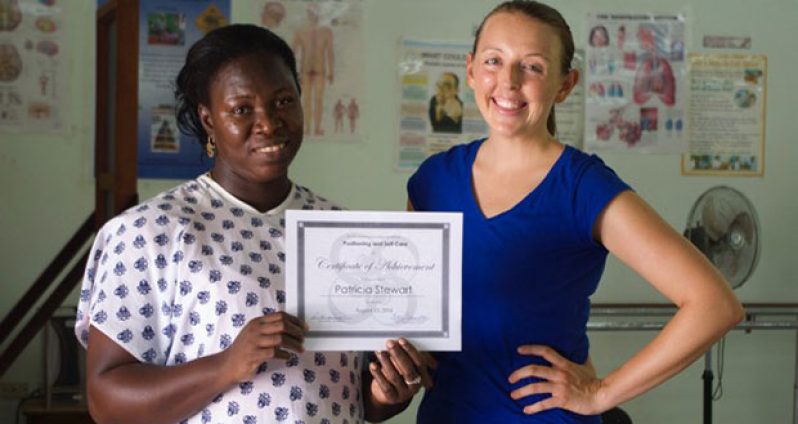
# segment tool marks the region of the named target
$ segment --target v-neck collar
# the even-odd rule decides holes
[[[554,163],[539,184],[535,187],[520,200],[509,208],[489,217],[487,217],[480,206],[475,191],[473,167],[478,151],[487,138],[484,138],[473,143],[464,163],[465,168],[463,174],[466,184],[463,185],[467,191],[465,195],[468,200],[469,205],[481,220],[485,222],[492,222],[502,218],[504,216],[509,215],[513,212],[529,202],[536,194],[541,191],[541,187],[548,182],[553,174],[561,165],[567,155],[570,155],[570,150],[573,149],[570,145],[564,144],[564,148]]]
[[[291,189],[285,199],[278,205],[269,211],[261,212],[252,206],[231,194],[207,174],[203,174],[198,178],[203,182],[213,191],[219,196],[223,198],[228,202],[254,215],[263,216],[273,216],[281,214],[287,209],[295,197],[298,190],[296,185],[291,182]]]

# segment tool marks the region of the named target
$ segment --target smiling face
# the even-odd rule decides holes
[[[224,186],[234,184],[258,184],[276,182],[287,178],[288,168],[301,145],[303,133],[303,118],[297,85],[288,67],[279,57],[266,53],[255,53],[235,59],[223,66],[215,75],[209,88],[209,105],[200,105],[199,114],[203,125],[208,134],[212,135],[217,147],[217,154],[212,173],[214,178]]]
[[[562,44],[555,30],[550,26],[520,13],[499,12],[493,15],[484,23],[475,52],[467,57],[467,68],[468,82],[474,91],[476,101],[482,115],[491,129],[491,136],[500,135],[504,137],[527,136],[540,136],[548,134],[546,122],[554,103],[564,100],[578,78],[575,70],[563,75],[561,67]]]

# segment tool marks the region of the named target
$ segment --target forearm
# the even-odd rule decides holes
[[[720,272],[691,244],[671,227],[635,193],[627,191],[618,195],[607,207],[599,219],[596,229],[601,241],[612,253],[638,273],[655,288],[679,308],[677,313],[659,334],[637,354],[603,380],[597,398],[599,406],[605,409],[626,401],[661,383],[692,363],[716,341],[743,318],[742,307]]]
[[[108,370],[94,377],[89,379],[87,390],[92,417],[98,422],[129,423],[170,423],[177,422],[196,413],[211,402],[214,397],[228,389],[234,382],[227,378],[220,372],[219,355],[213,355],[180,365],[167,367],[138,363],[125,364]]]
[[[741,320],[743,312],[738,302],[733,297],[717,299],[710,302],[698,302],[682,306],[672,319],[654,339],[619,368],[613,371],[603,379],[599,395],[602,409],[608,409],[631,399],[660,384],[684,369],[696,360],[724,334]]]

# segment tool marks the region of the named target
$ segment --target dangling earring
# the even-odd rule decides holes
[[[208,135],[208,139],[206,145],[206,151],[207,155],[209,158],[213,158],[215,156],[216,148],[213,137],[212,135]]]

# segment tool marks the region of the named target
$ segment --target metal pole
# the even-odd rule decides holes
[[[711,347],[705,354],[705,368],[702,376],[703,382],[703,424],[712,424],[712,393],[713,375],[711,361],[712,349]]]
[[[661,330],[668,322],[664,319],[676,313],[676,307],[656,305],[653,307],[642,305],[627,306],[623,305],[594,305],[591,314],[591,319],[587,324],[587,331],[644,331]],[[748,332],[754,330],[798,330],[798,323],[795,319],[798,315],[798,304],[750,304],[745,306],[747,313],[746,321],[739,323],[734,329]],[[704,424],[712,424],[712,385],[714,377],[711,367],[711,349],[705,355],[705,368],[702,378],[704,382]],[[793,424],[798,424],[798,332],[796,332],[795,369],[794,381]],[[781,317],[781,319],[775,319],[757,320],[757,317]],[[629,318],[644,318],[640,321]],[[656,319],[652,320],[645,320],[646,317]]]
[[[796,349],[795,353],[796,357],[795,371],[794,384],[794,400],[793,423],[798,424],[798,330],[796,333]]]

